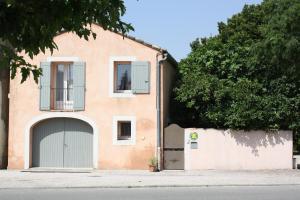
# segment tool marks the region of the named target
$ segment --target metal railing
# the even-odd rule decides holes
[[[54,110],[73,110],[74,98],[74,92],[73,88],[51,88],[51,108]]]

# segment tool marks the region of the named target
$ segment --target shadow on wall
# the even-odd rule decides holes
[[[291,133],[290,135],[288,131],[274,131],[270,132],[260,131],[243,131],[227,130],[223,132],[224,136],[226,135],[224,134],[230,134],[230,137],[235,139],[236,143],[243,146],[250,147],[252,151],[252,152],[255,156],[259,156],[259,151],[260,147],[266,147],[270,146],[274,147],[276,145],[283,145],[288,141],[292,141],[292,135]]]

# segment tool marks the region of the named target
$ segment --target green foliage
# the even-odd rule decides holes
[[[157,166],[158,161],[156,157],[151,157],[149,160],[149,166]]]
[[[185,107],[184,113],[188,113],[189,119],[181,119],[182,113],[177,113],[177,122],[189,122],[195,126],[222,128],[245,129],[290,129],[298,132],[300,128],[300,14],[300,0],[265,0],[261,5],[246,5],[241,12],[228,19],[227,23],[219,23],[219,34],[209,38],[198,39],[191,44],[192,51],[187,58],[182,60],[179,65],[179,79],[175,92],[176,104],[183,103]]]
[[[47,1],[31,0],[22,1],[9,0],[0,1],[0,39],[4,42],[0,42],[0,66],[10,66],[11,74],[11,78],[14,78],[19,68],[22,74],[22,82],[24,82],[31,72],[36,81],[41,72],[37,67],[26,62],[23,57],[17,55],[17,53],[24,51],[32,58],[35,55],[48,49],[52,52],[57,47],[53,40],[56,35],[63,31],[68,31],[73,32],[87,40],[91,34],[96,39],[96,34],[91,29],[91,23],[97,23],[105,29],[125,33],[133,29],[131,25],[124,22],[120,19],[126,12],[123,0],[56,0]]]

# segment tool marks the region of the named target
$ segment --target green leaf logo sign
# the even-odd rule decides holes
[[[195,141],[196,140],[198,139],[198,133],[197,132],[194,132],[190,133],[190,139]]]

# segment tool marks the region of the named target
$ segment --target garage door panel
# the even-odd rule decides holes
[[[32,167],[53,167],[64,168],[62,167],[71,168],[92,168],[93,148],[93,131],[91,126],[84,122],[80,120],[68,118],[57,118],[55,119],[48,119],[39,123],[33,128],[32,151]]]
[[[33,143],[32,154],[33,152],[32,165],[34,167],[63,167],[63,150],[64,128],[64,122],[56,119],[52,119],[50,120],[44,121],[40,123],[34,128],[33,132],[34,132]]]
[[[65,124],[65,152],[64,167],[91,168],[92,166],[93,141],[93,139],[92,128],[87,124],[83,122],[79,121],[75,121],[68,119],[66,119]]]

